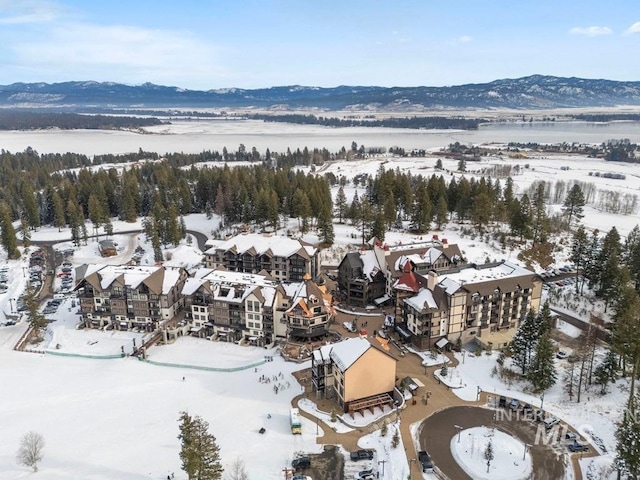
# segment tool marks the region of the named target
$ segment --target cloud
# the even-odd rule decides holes
[[[461,36],[457,39],[459,43],[468,43],[472,41],[472,37],[471,37],[467,35],[462,35],[464,36]]]
[[[14,46],[14,52],[19,63],[63,76],[73,72],[73,77],[100,80],[114,80],[132,83],[148,81],[159,82],[173,82],[189,80],[193,84],[193,78],[219,76],[224,73],[221,66],[220,53],[214,46],[203,43],[187,32],[118,25],[67,24],[56,25],[41,39],[28,39]]]
[[[592,37],[611,34],[612,32],[611,28],[604,26],[590,26],[588,27],[575,27],[570,29],[569,33],[573,35],[582,35]]]
[[[18,2],[7,0],[0,0],[0,24],[11,25],[51,22],[59,16],[63,9],[57,4],[44,0],[25,0]]]
[[[631,25],[625,32],[625,33],[629,34],[640,33],[640,21],[638,21]]]

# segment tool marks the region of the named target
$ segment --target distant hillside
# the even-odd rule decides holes
[[[165,107],[212,108],[255,107],[280,109],[310,107],[331,110],[353,107],[373,107],[399,110],[417,108],[512,108],[607,107],[618,105],[640,105],[640,82],[626,82],[535,75],[516,79],[505,79],[483,84],[473,84],[445,87],[390,87],[342,86],[331,88],[288,86],[249,90],[235,88],[204,91],[189,90],[146,83],[137,87],[114,83],[85,82],[45,83],[16,83],[0,87],[0,106],[40,106],[64,108],[68,110],[124,108],[160,108]]]

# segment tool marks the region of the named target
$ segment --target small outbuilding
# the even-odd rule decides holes
[[[103,240],[99,242],[99,250],[102,257],[108,257],[117,255],[117,251],[116,246],[113,241],[109,240]]]

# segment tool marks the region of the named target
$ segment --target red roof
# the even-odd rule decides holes
[[[396,287],[401,285],[412,291],[417,293],[420,290],[421,286],[415,274],[411,271],[406,271],[406,269],[404,274],[397,280]]]

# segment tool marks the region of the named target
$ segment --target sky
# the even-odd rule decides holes
[[[293,0],[134,0],[0,0],[0,85],[18,82],[109,81],[135,85],[147,82],[199,90],[223,88],[260,88],[284,85],[331,87],[342,85],[409,86],[438,86],[480,83],[535,74],[640,81],[640,63],[635,60],[640,44],[640,3],[636,0],[535,0],[460,0],[453,2],[414,0],[335,0],[315,1]]]

